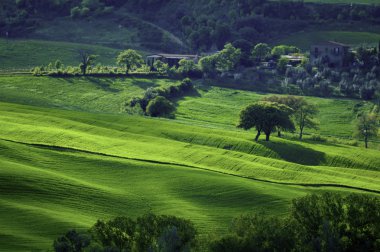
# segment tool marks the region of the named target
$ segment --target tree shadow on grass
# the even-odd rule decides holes
[[[278,154],[281,158],[289,162],[305,165],[320,165],[326,162],[326,158],[325,153],[303,146],[300,144],[291,143],[287,142],[286,143],[280,142],[259,142],[264,146]]]
[[[99,87],[103,90],[109,92],[111,92],[116,93],[121,91],[121,90],[114,88],[111,87],[112,82],[113,83],[111,79],[107,79],[92,77],[88,77],[87,79],[92,83]]]

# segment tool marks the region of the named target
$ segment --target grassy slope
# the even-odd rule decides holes
[[[51,244],[51,238],[70,227],[86,228],[97,219],[123,214],[134,216],[149,211],[166,214],[174,214],[193,219],[202,232],[221,232],[231,218],[242,212],[263,209],[272,214],[285,213],[291,199],[317,189],[260,182],[245,177],[284,183],[321,184],[344,185],[379,190],[379,152],[344,146],[334,146],[292,142],[286,140],[274,139],[274,143],[253,143],[251,133],[233,130],[210,129],[178,123],[174,121],[127,116],[82,113],[17,105],[0,102],[0,124],[1,138],[18,142],[0,141],[0,184],[2,195],[0,202],[0,217],[2,225],[0,231],[0,250],[9,250],[17,242],[23,250],[23,244],[35,248],[42,248]],[[323,187],[317,190],[331,190],[333,187]],[[39,144],[32,146],[24,143]]]
[[[0,176],[2,195],[0,202],[0,219],[2,224],[0,230],[0,250],[4,251],[13,250],[39,249],[49,247],[54,237],[71,228],[84,229],[89,227],[99,218],[108,218],[119,215],[137,216],[150,211],[163,214],[173,214],[193,219],[201,232],[219,232],[227,226],[230,219],[239,213],[266,208],[271,209],[266,213],[277,214],[284,214],[291,199],[305,194],[308,190],[290,186],[283,186],[267,184],[205,171],[188,169],[178,166],[162,165],[80,153],[62,152],[36,148],[0,141]]]
[[[79,65],[80,60],[79,57],[79,50],[86,50],[98,55],[97,62],[107,65],[115,65],[115,61],[119,50],[113,49],[106,47],[74,43],[33,40],[10,40],[0,39],[0,69],[30,69],[35,66],[43,65],[47,65],[51,62],[55,62],[58,58],[64,65],[71,65],[75,66]]]
[[[5,101],[40,106],[65,108],[85,111],[115,113],[122,111],[124,103],[134,96],[140,96],[146,88],[154,86],[163,86],[172,84],[177,82],[160,79],[138,79],[78,78],[70,78],[66,79],[42,77],[26,77],[22,76],[8,77],[2,76],[0,80],[0,100]],[[234,128],[238,118],[239,110],[248,104],[262,98],[263,95],[253,92],[214,87],[199,89],[199,96],[186,97],[178,102],[177,119],[188,120],[192,123],[204,125],[212,125],[224,128]],[[320,124],[320,134],[352,137],[355,120],[356,108],[361,109],[370,109],[372,104],[356,100],[328,99],[306,97],[311,102],[317,104],[320,110],[319,118]]]
[[[195,97],[187,97],[179,102],[177,117],[180,118],[211,123],[219,125],[227,125],[232,127],[237,124],[239,112],[242,108],[248,104],[256,101],[271,94],[260,94],[253,92],[214,87],[199,90],[201,96]],[[326,135],[331,135],[349,137],[353,135],[354,124],[356,120],[355,116],[358,110],[364,109],[366,110],[371,108],[371,103],[348,99],[327,99],[312,97],[305,97],[308,101],[317,105],[320,111],[318,117],[320,124],[320,133]]]
[[[32,77],[15,76],[11,77],[0,77],[0,100],[33,105],[51,107],[57,107],[97,112],[118,113],[123,109],[121,106],[133,96],[140,96],[149,87],[160,86],[164,86],[176,83],[175,81],[162,80],[138,79],[131,78],[125,79],[121,78],[117,79],[99,78],[62,78]]]
[[[301,32],[297,33],[275,42],[274,44],[283,44],[294,45],[304,50],[310,50],[310,46],[314,43],[319,41],[334,40],[339,42],[348,44],[353,46],[357,46],[362,44],[371,45],[376,45],[380,39],[380,34],[372,32],[340,31],[312,31],[310,32]]]
[[[41,77],[4,77],[0,78],[0,100],[13,103],[0,102],[0,189],[2,193],[0,200],[0,250],[15,250],[15,243],[18,250],[49,247],[53,237],[69,228],[88,228],[97,218],[107,218],[120,214],[135,216],[148,211],[165,214],[174,214],[193,219],[203,235],[207,232],[224,232],[231,218],[243,212],[264,209],[269,214],[285,214],[291,199],[312,191],[335,190],[353,191],[352,187],[380,191],[378,151],[339,145],[331,145],[292,141],[274,138],[272,143],[252,143],[253,132],[246,132],[234,129],[233,123],[241,106],[263,97],[258,93],[217,88],[206,88],[200,91],[200,97],[188,97],[178,102],[178,120],[151,119],[117,114],[123,102],[133,96],[141,94],[147,87],[168,85],[172,83],[164,80],[88,78],[60,79]],[[320,121],[335,123],[325,123],[322,128],[331,127],[336,132],[344,132],[352,120],[352,107],[359,101],[307,98],[319,104],[324,115]],[[53,107],[85,111],[81,112],[59,110]],[[312,187],[302,187],[298,184],[307,184]],[[14,103],[34,105],[28,106]]]

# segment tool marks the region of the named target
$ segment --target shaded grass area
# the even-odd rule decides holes
[[[309,51],[311,45],[317,42],[326,41],[335,41],[353,46],[366,45],[376,45],[380,39],[380,34],[373,32],[368,32],[346,31],[339,31],[336,30],[332,31],[311,31],[301,32],[297,33],[275,42],[275,44],[279,44],[294,45],[300,48],[305,51]]]

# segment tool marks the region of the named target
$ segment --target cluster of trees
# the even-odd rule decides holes
[[[352,194],[345,196],[339,194],[327,193],[320,195],[309,195],[303,198],[295,199],[292,203],[290,214],[284,218],[276,217],[268,217],[261,215],[244,215],[235,219],[232,224],[230,233],[212,242],[211,243],[211,251],[219,252],[240,251],[333,251],[380,251],[380,201],[377,197],[360,194]]]
[[[281,136],[281,131],[295,131],[295,125],[297,125],[299,130],[299,139],[302,140],[304,129],[309,128],[318,129],[318,123],[313,119],[318,112],[318,110],[316,106],[307,102],[303,97],[289,96],[271,96],[265,98],[262,100],[249,105],[240,112],[238,127],[247,130],[254,128],[258,131],[257,132],[255,139],[257,142],[262,132],[266,134],[266,141],[270,141],[270,134],[277,130],[279,136]]]
[[[234,219],[227,234],[204,242],[202,249],[217,252],[270,251],[365,251],[372,252],[380,250],[380,201],[378,197],[362,194],[353,194],[345,195],[333,193],[325,193],[321,194],[313,194],[293,200],[289,214],[283,217],[271,217],[264,214],[251,214],[243,215]],[[197,231],[192,222],[188,220],[171,216],[158,216],[151,213],[135,219],[124,217],[118,217],[108,221],[99,220],[88,232],[82,233],[71,230],[54,241],[53,248],[57,252],[106,251],[124,252],[129,251],[160,251],[171,252],[194,251],[199,250],[201,244],[197,236]]]
[[[302,140],[305,128],[314,129],[318,129],[319,123],[315,120],[315,116],[318,114],[318,110],[316,106],[307,102],[303,97],[291,96],[270,96],[262,99],[262,100],[249,105],[240,111],[239,120],[237,127],[247,130],[254,128],[258,131],[254,141],[258,141],[261,134],[264,133],[266,136],[266,141],[270,141],[270,136],[273,132],[277,131],[279,137],[281,137],[281,131],[293,131],[297,128],[299,135],[299,139]],[[359,114],[354,133],[354,136],[364,140],[365,148],[368,148],[369,141],[377,136],[380,128],[380,121],[376,105],[375,108],[372,112]]]
[[[88,17],[89,15],[93,16],[97,16],[112,13],[115,7],[107,5],[107,1],[93,0],[82,0],[78,5],[72,8],[71,7],[70,14],[73,19],[78,18]]]
[[[47,74],[52,76],[71,75],[78,75],[80,74],[85,75],[89,73],[105,74],[109,74],[111,75],[115,74],[124,73],[127,75],[132,71],[143,72],[149,72],[150,68],[145,65],[142,57],[137,51],[130,49],[120,52],[116,60],[116,64],[120,67],[113,67],[103,66],[100,64],[95,65],[96,60],[98,56],[84,50],[80,50],[78,55],[80,60],[79,67],[67,66],[66,69],[59,59],[54,64],[50,63],[46,66],[37,66],[32,69],[32,73],[35,75],[40,75]]]
[[[62,236],[58,237],[54,242],[53,247],[56,252],[70,252],[93,251],[113,251],[117,252],[136,251],[188,251],[196,246],[196,239],[197,231],[191,221],[173,216],[159,216],[152,214],[148,214],[135,219],[124,217],[117,217],[108,221],[98,220],[88,232],[84,233],[79,233],[72,229]]]
[[[277,71],[271,74],[273,80],[278,76],[281,80],[281,86],[277,87],[276,91],[284,93],[299,95],[334,96],[343,96],[356,98],[360,98],[368,100],[380,98],[380,54],[377,47],[371,47],[367,48],[362,46],[349,53],[345,60],[348,67],[340,68],[331,68],[328,63],[322,59],[318,60],[314,66],[309,63],[308,55],[303,55],[299,48],[293,46],[279,45],[272,48],[268,45],[264,43],[258,43],[254,47],[245,49],[241,56],[240,65],[245,66],[259,65],[256,71],[258,75],[264,70],[260,68],[260,63],[268,60]],[[282,56],[290,54],[303,57],[302,61],[297,65],[291,65],[288,59]],[[268,72],[272,71],[271,68]]]
[[[142,111],[146,115],[154,117],[164,117],[173,118],[174,116],[175,107],[171,101],[179,98],[192,92],[195,90],[192,81],[186,77],[179,85],[173,85],[166,87],[154,88],[152,87],[147,89],[144,93],[143,97],[134,97],[126,104],[127,108],[134,108],[133,112],[138,111]]]

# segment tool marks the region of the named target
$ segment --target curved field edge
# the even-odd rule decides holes
[[[83,113],[67,111],[46,109],[2,103],[0,107],[1,138],[22,143],[35,144],[55,148],[64,148],[110,156],[132,159],[161,164],[170,164],[202,169],[265,181],[308,185],[331,185],[360,188],[366,190],[380,191],[378,169],[380,168],[379,152],[375,150],[365,150],[360,148],[340,145],[304,143],[275,138],[271,143],[260,142],[256,143],[250,140],[252,133],[234,130],[207,129],[194,126],[181,124],[171,120],[143,118],[141,117]]]
[[[152,163],[89,153],[49,149],[0,140],[0,188],[2,195],[0,202],[0,251],[22,251],[34,249],[46,249],[50,247],[54,238],[72,227],[83,231],[88,228],[98,219],[106,219],[120,215],[135,217],[145,213],[152,212],[159,214],[171,214],[190,219],[194,222],[199,231],[201,239],[205,239],[210,234],[220,234],[225,232],[231,219],[244,212],[262,212],[266,214],[283,215],[288,212],[291,200],[311,192],[333,191],[350,192],[350,189],[341,190],[330,187],[324,187],[316,189],[306,187],[272,184],[214,172],[175,165]]]

